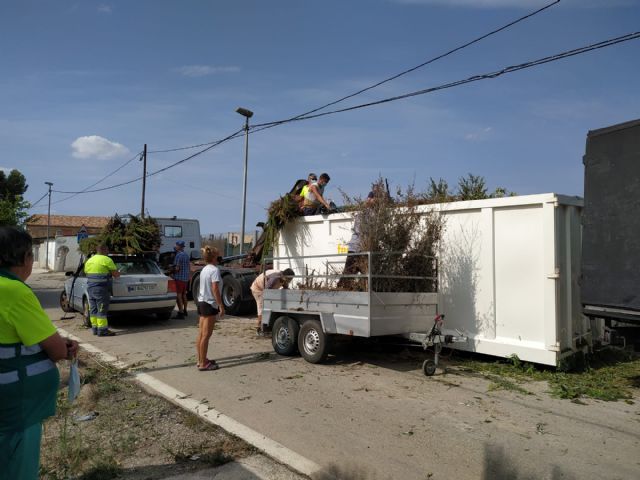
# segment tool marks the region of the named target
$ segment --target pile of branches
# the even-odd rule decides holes
[[[271,203],[268,209],[267,217],[267,221],[264,228],[265,234],[264,252],[272,252],[278,238],[279,233],[286,224],[301,215],[299,207],[299,202],[293,193],[287,193]]]
[[[347,197],[344,200],[356,210],[355,216],[359,226],[361,252],[372,252],[371,274],[403,278],[374,278],[372,288],[378,292],[437,292],[437,259],[438,245],[444,229],[443,219],[437,212],[418,207],[424,203],[424,194],[415,192],[412,186],[403,191],[399,187],[394,197],[385,187],[384,179],[380,178],[372,185],[373,201],[354,200]],[[358,270],[364,273],[368,272],[367,257],[362,255],[358,260]],[[406,277],[424,277],[419,279]],[[361,289],[356,285],[353,289]]]
[[[109,221],[99,235],[81,241],[79,248],[83,254],[88,255],[96,252],[98,244],[106,244],[111,253],[132,254],[154,252],[159,250],[161,243],[160,227],[156,220],[150,217],[141,218],[140,216],[132,215],[127,215],[124,219],[115,214]]]

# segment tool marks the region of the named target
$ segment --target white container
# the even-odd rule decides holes
[[[589,322],[581,313],[579,285],[581,245],[581,198],[552,194],[535,195],[450,203],[421,207],[440,211],[445,221],[439,264],[439,312],[446,315],[445,326],[447,330],[459,330],[470,338],[468,344],[456,344],[456,348],[502,357],[517,355],[521,360],[556,366],[561,358],[576,351],[590,340]],[[303,217],[283,230],[274,256],[286,257],[345,253],[345,246],[351,235],[352,215],[345,213],[326,216]],[[329,270],[341,271],[342,265],[315,259],[291,264],[298,275],[310,270],[325,274]]]

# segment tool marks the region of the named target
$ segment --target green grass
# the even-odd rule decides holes
[[[496,362],[486,362],[475,360],[463,361],[459,367],[463,370],[481,373],[492,381],[488,390],[510,390],[525,394],[531,393],[522,387],[523,383],[533,381],[547,381],[552,396],[565,399],[577,399],[584,397],[608,401],[631,400],[640,387],[640,354],[616,349],[604,349],[573,364],[581,367],[580,371],[564,371],[537,366],[530,363],[520,361],[515,355],[507,359]]]

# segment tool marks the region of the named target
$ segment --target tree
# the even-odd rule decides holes
[[[486,185],[484,177],[474,175],[470,173],[465,177],[460,177],[458,184],[458,200],[471,200],[484,199],[488,198]]]
[[[431,176],[425,197],[428,201],[433,202],[440,203],[447,202],[452,200],[452,196],[449,192],[449,186],[447,181],[441,178],[439,178],[437,183]]]
[[[0,225],[12,225],[16,226],[22,224],[27,215],[27,211],[31,204],[22,198],[28,187],[26,183],[26,179],[22,173],[14,168],[7,177],[4,171],[0,170]]]

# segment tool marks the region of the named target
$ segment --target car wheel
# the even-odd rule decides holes
[[[88,328],[91,328],[90,312],[90,307],[89,302],[87,297],[84,297],[83,300],[83,312],[82,310],[83,326],[84,326]]]
[[[274,323],[272,334],[272,344],[275,352],[284,356],[294,356],[298,351],[297,341],[300,328],[297,322],[292,318],[285,316],[280,316]]]
[[[323,362],[327,357],[329,350],[329,339],[323,330],[320,322],[316,320],[307,320],[300,329],[298,337],[298,348],[303,358],[307,361],[314,364]]]
[[[223,277],[223,282],[221,295],[225,308],[225,312],[230,315],[236,315],[240,313],[241,309],[241,295],[242,289],[239,281],[229,274]]]
[[[61,308],[65,313],[69,313],[74,311],[69,302],[69,300],[67,296],[66,290],[63,289],[60,295],[59,303]]]

